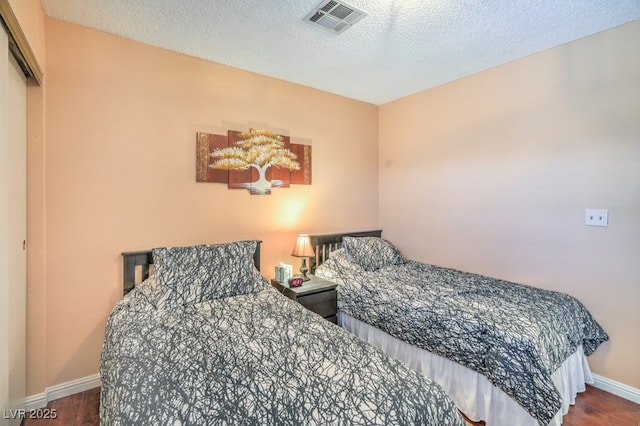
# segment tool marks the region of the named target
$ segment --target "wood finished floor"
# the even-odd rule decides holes
[[[569,412],[563,419],[563,426],[640,426],[640,405],[587,385],[587,391],[578,395],[575,405],[570,408]],[[99,401],[100,389],[96,388],[51,402],[46,407],[51,410],[55,409],[57,419],[24,419],[23,426],[51,426],[55,425],[68,426],[84,425],[82,426],[99,425]],[[475,423],[469,422],[472,426],[484,425],[483,422]]]

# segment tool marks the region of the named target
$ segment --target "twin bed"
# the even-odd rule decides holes
[[[584,355],[593,352],[608,336],[578,301],[566,295],[409,261],[377,231],[313,236],[316,255],[310,266],[317,276],[338,282],[339,328],[278,293],[259,273],[260,243],[256,241],[157,249],[124,254],[125,297],[118,302],[108,318],[100,368],[102,383],[100,416],[102,424],[304,424],[465,425],[458,408],[473,420],[484,420],[490,425],[560,424],[562,416],[591,375]],[[149,264],[153,263],[155,271],[149,275]]]
[[[137,274],[132,268],[138,265],[144,281],[131,290],[117,303],[108,319],[100,367],[102,384],[100,413],[101,425],[159,424],[164,425],[402,425],[465,425],[464,421],[453,403],[440,386],[379,350],[278,293],[259,273],[259,242],[243,241],[225,244],[155,249],[151,252],[125,253],[125,288],[130,289]],[[148,278],[149,262],[154,262],[154,273]]]
[[[443,387],[462,411],[474,421],[483,420],[488,424],[531,425],[559,425],[578,392],[585,391],[585,382],[593,382],[586,359],[608,336],[579,301],[568,295],[404,259],[397,248],[381,237],[381,231],[311,236],[317,256],[311,262],[311,270],[317,276],[338,283],[338,324],[433,379]]]

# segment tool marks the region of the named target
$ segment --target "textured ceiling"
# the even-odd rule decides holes
[[[640,18],[640,0],[344,0],[349,4],[366,12],[367,16],[339,36],[304,22],[303,18],[319,4],[319,0],[41,0],[46,15],[160,47],[375,104],[382,104],[537,52],[635,20]]]

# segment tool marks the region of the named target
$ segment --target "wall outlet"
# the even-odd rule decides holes
[[[608,226],[608,210],[602,209],[585,209],[585,225],[590,226],[599,226],[604,227]]]

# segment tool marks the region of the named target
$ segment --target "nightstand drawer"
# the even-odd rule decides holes
[[[306,308],[324,317],[336,316],[337,310],[337,293],[335,289],[298,297],[297,301]]]

